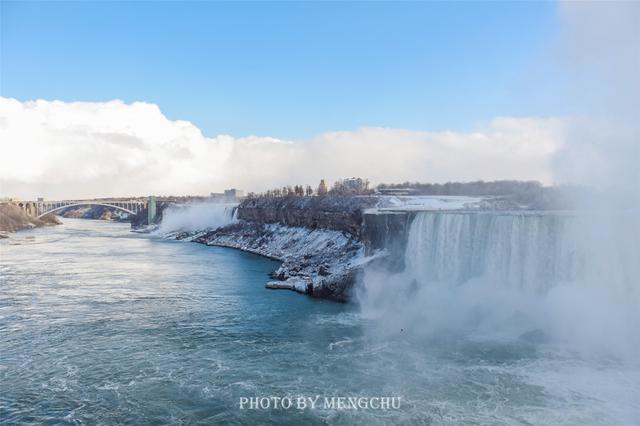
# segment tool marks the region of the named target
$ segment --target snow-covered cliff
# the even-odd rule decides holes
[[[342,301],[348,300],[357,275],[363,266],[374,257],[364,257],[364,244],[354,236],[342,231],[287,226],[279,224],[263,224],[246,221],[240,221],[230,225],[207,231],[177,234],[174,238],[210,245],[229,247],[273,258],[282,262],[281,266],[270,275],[273,280],[265,284],[268,289],[288,289],[313,296]]]
[[[342,301],[349,301],[358,276],[365,266],[373,262],[381,263],[389,270],[404,270],[404,256],[410,224],[417,211],[426,209],[449,210],[468,208],[480,200],[467,197],[435,197],[333,196],[329,197],[302,197],[262,198],[245,200],[232,212],[226,212],[227,222],[213,221],[216,226],[181,228],[183,232],[173,232],[164,236],[210,245],[229,247],[270,257],[282,262],[281,266],[271,274],[272,280],[265,285],[268,289],[288,289],[313,296]]]

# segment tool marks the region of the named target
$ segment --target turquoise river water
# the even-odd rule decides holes
[[[0,242],[0,424],[528,424],[633,424],[640,420],[639,373],[613,360],[587,360],[569,351],[532,340],[480,339],[465,333],[445,333],[419,337],[401,333],[381,333],[377,323],[361,313],[357,304],[340,304],[264,288],[268,272],[277,267],[277,262],[235,250],[165,240],[129,232],[129,225],[66,218],[63,225],[20,232]],[[338,409],[334,407],[249,409],[240,405],[243,397],[395,397],[400,399],[399,409]]]

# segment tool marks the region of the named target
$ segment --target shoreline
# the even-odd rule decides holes
[[[553,214],[528,209],[507,197],[435,196],[402,196],[373,195],[367,196],[293,197],[263,197],[246,199],[231,212],[225,212],[224,226],[187,232],[168,232],[161,237],[194,242],[202,244],[237,249],[281,262],[281,266],[270,274],[271,279],[264,287],[271,289],[287,289],[311,296],[345,302],[352,299],[352,290],[365,266],[371,262],[382,263],[390,271],[399,272],[405,269],[405,253],[411,224],[417,215],[427,212],[438,214],[475,214],[532,215]],[[140,228],[135,232],[152,232],[163,228],[157,223]],[[217,218],[222,212],[211,211]]]
[[[10,234],[23,230],[32,229],[42,227],[58,225],[62,223],[55,215],[46,215],[41,218],[30,216],[17,205],[6,203],[2,203],[0,206],[0,238],[4,239],[9,238]]]
[[[265,284],[265,288],[276,290],[289,290],[314,297],[328,299],[339,302],[348,302],[351,298],[351,291],[362,268],[376,256],[366,257],[363,243],[355,237],[345,232],[325,229],[313,229],[275,224],[260,224],[244,221],[239,221],[223,227],[207,231],[179,232],[167,234],[161,237],[211,246],[230,248],[257,255],[280,262],[280,266],[269,274],[270,280]]]

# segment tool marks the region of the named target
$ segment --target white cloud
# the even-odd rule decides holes
[[[131,104],[115,101],[95,103],[83,102],[37,101],[21,102],[14,99],[0,98],[0,193],[4,196],[63,198],[157,194],[205,194],[232,186],[257,191],[286,184],[303,183],[316,184],[321,177],[330,180],[351,176],[364,176],[375,182],[468,180],[481,179],[533,179],[550,182],[550,159],[562,140],[563,124],[559,119],[518,118],[496,118],[484,128],[472,133],[441,132],[437,133],[388,128],[364,128],[354,131],[324,133],[307,141],[285,141],[270,137],[253,136],[238,138],[227,135],[206,137],[191,122],[166,119],[157,105],[138,102]]]

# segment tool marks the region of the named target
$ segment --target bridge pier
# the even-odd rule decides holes
[[[148,213],[148,224],[153,224],[156,218],[156,197],[154,196],[149,196],[148,201],[147,207]]]
[[[15,203],[26,215],[34,217],[37,217],[37,205],[35,202],[23,201]]]

